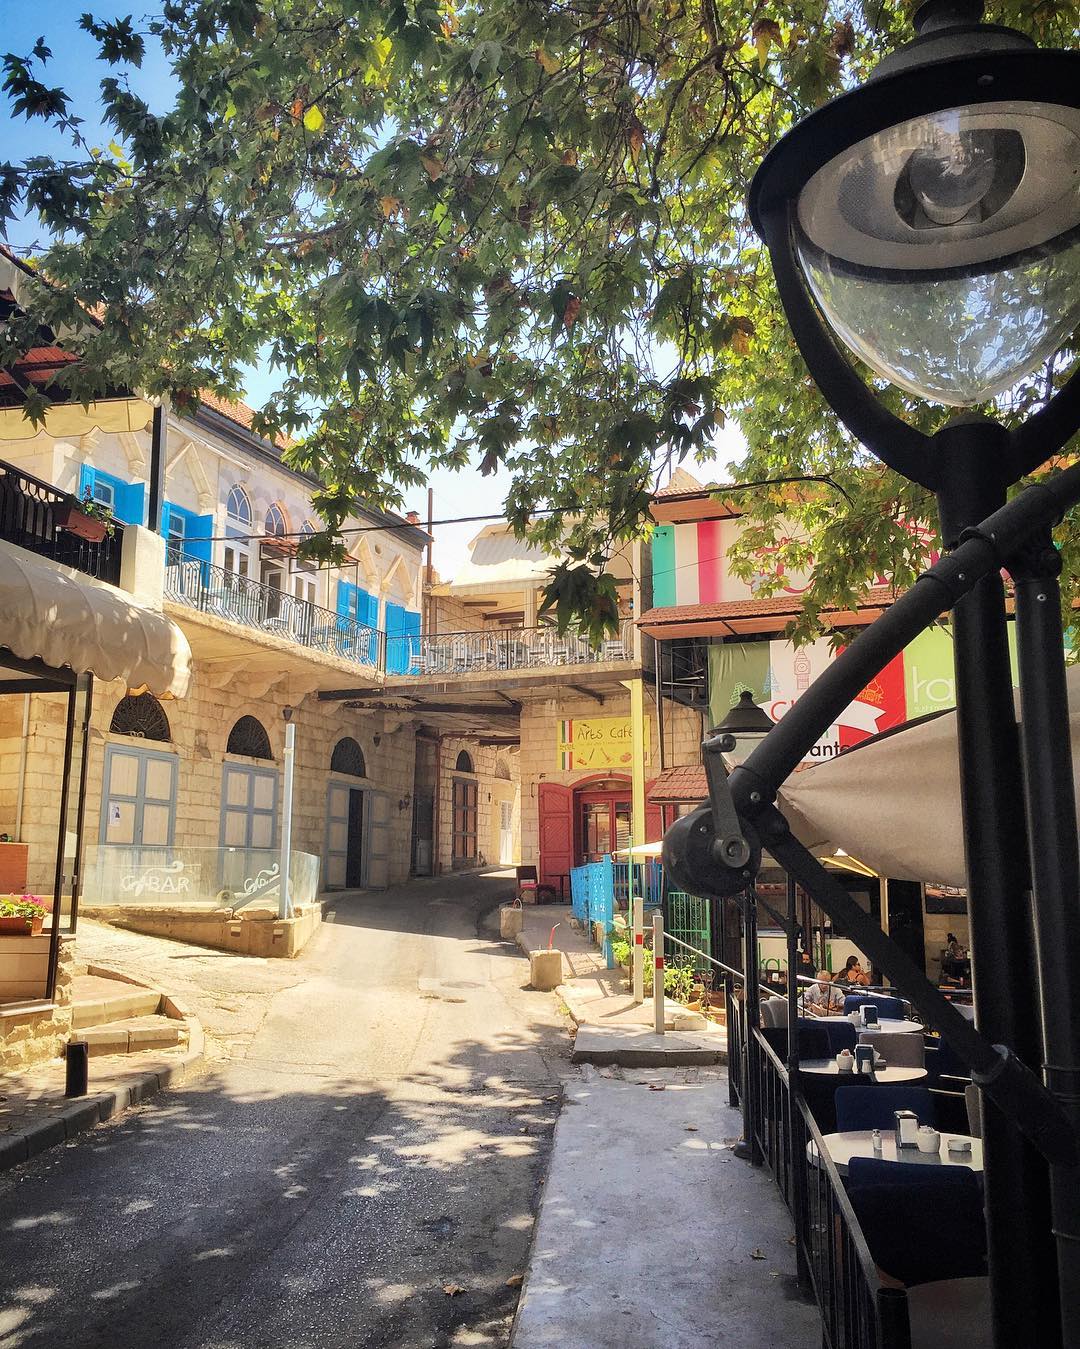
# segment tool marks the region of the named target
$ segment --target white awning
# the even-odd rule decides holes
[[[846,753],[794,774],[783,786],[778,803],[796,836],[816,854],[846,852],[882,877],[965,887],[966,877],[962,831],[956,716],[951,712],[877,737]],[[1070,706],[1070,734],[1075,792],[1080,771],[1080,666],[1073,665],[1066,672]],[[1016,802],[1017,811],[1023,812],[1023,801]]]
[[[0,539],[0,644],[23,660],[40,659],[53,668],[68,667],[79,673],[90,672],[104,681],[123,677],[131,691],[149,690],[160,697],[183,697],[190,681],[191,650],[181,629],[162,614],[139,604],[128,593],[40,557]]]

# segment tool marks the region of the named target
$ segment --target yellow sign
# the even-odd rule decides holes
[[[563,771],[586,770],[602,771],[609,769],[630,773],[633,759],[631,717],[602,717],[596,718],[561,720],[558,724],[558,768]],[[646,756],[649,752],[650,723],[646,720],[644,724],[644,745]]]

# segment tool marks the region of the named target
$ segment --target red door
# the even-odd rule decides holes
[[[655,779],[646,783],[645,792],[646,800],[645,823],[646,843],[653,843],[661,841],[664,831],[662,807],[652,804],[649,798],[655,783]]]
[[[552,886],[558,892],[561,876],[567,876],[573,866],[573,789],[555,783],[543,782],[539,784],[538,800],[539,820],[539,880],[541,885]]]

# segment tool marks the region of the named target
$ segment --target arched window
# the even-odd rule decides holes
[[[228,519],[246,526],[250,526],[252,517],[250,502],[243,488],[235,485],[231,490],[227,499],[226,510]]]
[[[305,520],[300,527],[300,533],[302,537],[307,538],[312,536],[318,532],[316,526],[309,520]]]
[[[269,737],[263,725],[254,717],[245,715],[237,721],[230,732],[227,744],[227,753],[265,760],[272,760],[272,753]]]
[[[465,751],[460,751],[457,757],[455,768],[457,772],[470,774],[474,772],[473,762],[469,754]]]
[[[266,535],[278,537],[286,535],[289,531],[285,516],[280,506],[275,502],[268,509],[265,516],[264,527]]]
[[[498,780],[511,781],[511,773],[509,765],[506,760],[499,758],[496,763],[494,773],[494,777]]]
[[[366,777],[366,765],[362,751],[358,743],[350,737],[345,737],[337,742],[332,753],[331,764],[331,771],[361,778]]]
[[[136,695],[127,695],[120,700],[114,711],[110,725],[110,733],[161,742],[169,742],[171,738],[168,720],[158,700],[148,692]]]

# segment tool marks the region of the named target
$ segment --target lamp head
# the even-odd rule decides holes
[[[770,151],[753,182],[750,211],[760,232],[793,248],[806,284],[829,324],[845,346],[883,378],[926,400],[962,408],[978,405],[1006,391],[1066,342],[1080,320],[1080,53],[1040,50],[1014,30],[978,23],[982,5],[972,0],[929,0],[915,15],[916,39],[880,63],[868,83],[811,114]]]

